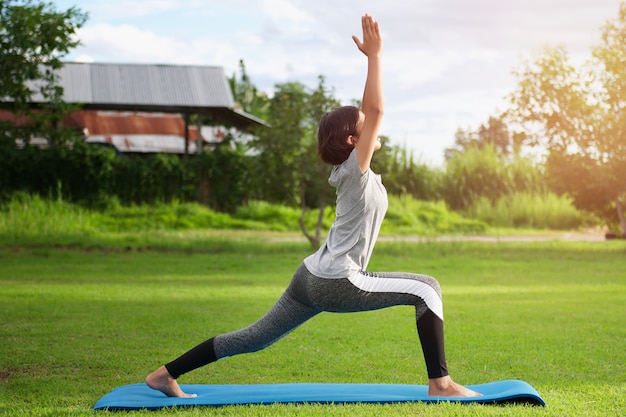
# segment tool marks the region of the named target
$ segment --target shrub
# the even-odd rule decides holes
[[[506,159],[499,155],[493,146],[489,145],[483,148],[471,147],[464,152],[456,155],[447,162],[442,191],[445,200],[453,210],[466,210],[479,200],[487,198],[493,203],[502,197],[510,194],[523,192],[542,193],[546,190],[543,171],[530,160],[520,156]]]
[[[9,240],[16,239],[38,237],[57,239],[63,236],[78,235],[93,235],[97,229],[97,213],[59,199],[44,199],[36,195],[32,196],[25,193],[14,193],[9,200],[0,206],[0,234]]]
[[[259,201],[251,201],[247,204],[239,207],[233,217],[244,220],[254,220],[271,226],[271,230],[284,231],[295,231],[299,230],[299,219],[301,215],[301,209]],[[318,210],[309,210],[305,215],[304,223],[308,230],[314,230],[317,220]],[[334,214],[331,208],[327,208],[324,214],[323,224],[325,229],[328,229],[332,223]]]
[[[456,213],[449,210],[443,201],[431,202],[417,200],[407,194],[402,196],[389,196],[389,209],[382,230],[386,233],[425,235],[448,233],[481,233],[486,231],[486,224],[477,220],[467,219]]]
[[[523,192],[502,196],[493,204],[485,197],[476,200],[466,213],[470,217],[475,218],[495,227],[530,228],[538,229],[569,230],[581,227],[585,221],[585,215],[576,209],[571,198],[564,196],[560,197],[553,193],[546,193],[542,194]]]
[[[185,203],[173,202],[169,204],[119,206],[106,211],[99,216],[98,225],[100,230],[108,232],[131,232],[165,230],[240,229],[244,228],[249,229],[266,229],[261,222],[245,221],[234,219],[228,214],[216,212],[197,203]]]

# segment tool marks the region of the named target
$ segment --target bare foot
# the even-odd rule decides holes
[[[161,367],[149,375],[146,379],[146,384],[151,388],[160,391],[169,397],[193,398],[197,396],[197,394],[190,394],[183,392],[176,380],[170,375],[165,366],[161,366]]]
[[[449,376],[439,378],[429,379],[429,385],[428,396],[445,397],[468,397],[483,396],[479,393],[471,390],[454,382]]]

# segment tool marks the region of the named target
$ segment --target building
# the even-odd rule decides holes
[[[68,103],[79,105],[81,110],[73,114],[66,120],[66,124],[75,128],[83,133],[88,143],[106,143],[114,146],[121,152],[162,152],[184,154],[197,152],[198,126],[190,126],[190,117],[195,114],[213,128],[200,126],[200,136],[205,144],[217,144],[224,136],[226,127],[245,131],[253,127],[266,125],[259,118],[236,109],[231,90],[222,68],[214,66],[187,66],[143,64],[69,63],[65,63],[59,71],[59,84],[63,89],[63,100]],[[35,93],[31,104],[36,107],[44,103],[43,97]]]

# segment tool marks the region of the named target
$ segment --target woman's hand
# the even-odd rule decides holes
[[[357,36],[353,35],[352,38],[360,51],[368,57],[374,57],[381,54],[383,47],[383,42],[378,22],[370,15],[366,14],[362,17],[363,42],[361,42]]]

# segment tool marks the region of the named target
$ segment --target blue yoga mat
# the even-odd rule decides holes
[[[172,398],[150,388],[145,384],[134,384],[118,387],[102,397],[93,407],[97,410],[157,409],[172,407],[184,407],[217,406],[251,404],[298,403],[346,404],[351,403],[445,402],[477,403],[489,404],[522,403],[545,406],[545,403],[536,390],[526,382],[518,380],[506,380],[467,386],[473,390],[482,393],[482,397],[463,398],[459,397],[427,397],[427,386],[402,384],[362,384],[316,383],[263,384],[253,385],[224,385],[180,384],[183,391],[197,394],[196,398]]]

